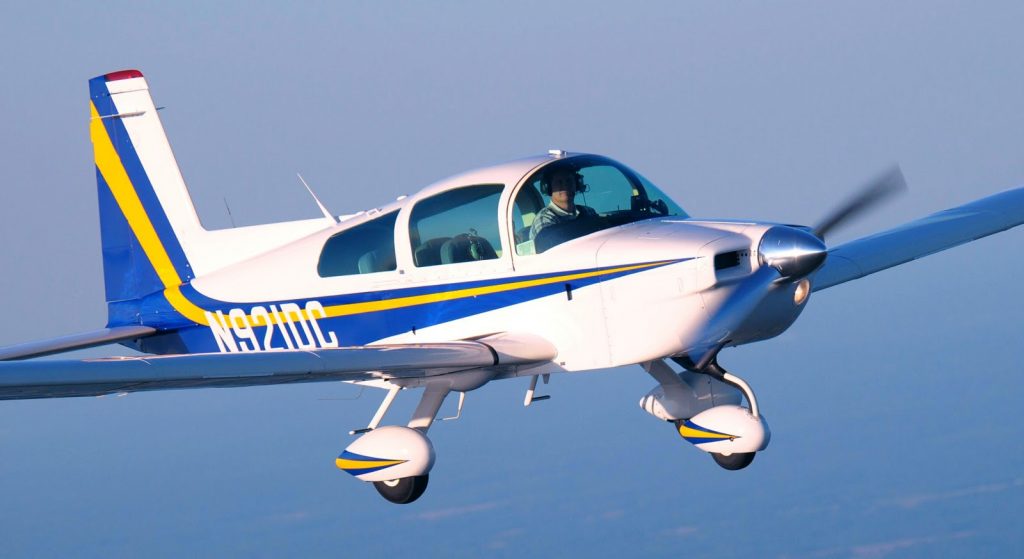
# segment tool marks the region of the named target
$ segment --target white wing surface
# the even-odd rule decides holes
[[[812,280],[814,292],[868,275],[1014,227],[1024,222],[1024,188],[1018,188],[940,212],[886,231],[840,245],[830,250],[825,263]]]
[[[90,396],[150,390],[219,387],[233,387],[312,382],[419,378],[478,368],[509,368],[549,361],[556,354],[550,343],[530,335],[518,336],[499,334],[481,340],[420,344],[382,345],[299,351],[200,354],[60,360],[0,362],[0,400]]]

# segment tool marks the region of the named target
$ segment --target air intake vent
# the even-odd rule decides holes
[[[731,268],[739,265],[741,260],[740,251],[733,251],[717,254],[714,259],[714,266],[716,270],[721,270]]]

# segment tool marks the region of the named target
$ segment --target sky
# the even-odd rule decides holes
[[[6,117],[0,155],[7,183],[0,209],[0,279],[7,319],[0,322],[0,345],[99,328],[105,321],[93,161],[87,128],[88,78],[131,67],[144,72],[203,222],[211,228],[316,217],[319,211],[294,175],[300,171],[335,214],[374,207],[462,170],[559,148],[608,155],[643,173],[692,215],[813,223],[878,171],[899,162],[910,192],[836,235],[835,244],[1024,183],[1020,133],[1024,128],[1024,6],[1017,2],[482,2],[414,2],[19,3],[6,7],[0,31],[5,73],[0,105]],[[117,397],[0,402],[0,552],[5,556],[385,556],[445,557],[574,556],[861,558],[1024,555],[1024,431],[1019,412],[1023,260],[1017,257],[1024,230],[1015,230],[815,294],[797,324],[774,340],[725,351],[720,361],[752,384],[773,432],[772,444],[743,472],[726,472],[636,405],[655,383],[637,367],[555,377],[545,389],[553,398],[523,409],[524,379],[496,382],[469,394],[461,420],[436,424],[429,432],[439,456],[426,495],[412,505],[395,507],[333,466],[352,429],[366,425],[384,394],[335,384],[219,390],[170,391]],[[416,399],[404,393],[388,418],[403,423]],[[79,354],[106,355],[127,351],[115,346]]]

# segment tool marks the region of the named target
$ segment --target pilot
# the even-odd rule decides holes
[[[589,207],[575,203],[575,193],[585,191],[586,187],[580,175],[572,169],[562,167],[552,171],[543,177],[541,183],[541,192],[551,198],[550,203],[538,212],[531,226],[530,239],[535,239],[542,229],[549,226],[568,222],[584,217],[597,217],[596,211]]]

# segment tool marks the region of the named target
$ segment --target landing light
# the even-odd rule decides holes
[[[794,294],[794,302],[796,306],[802,305],[807,299],[811,290],[810,281],[805,278],[798,281]]]

